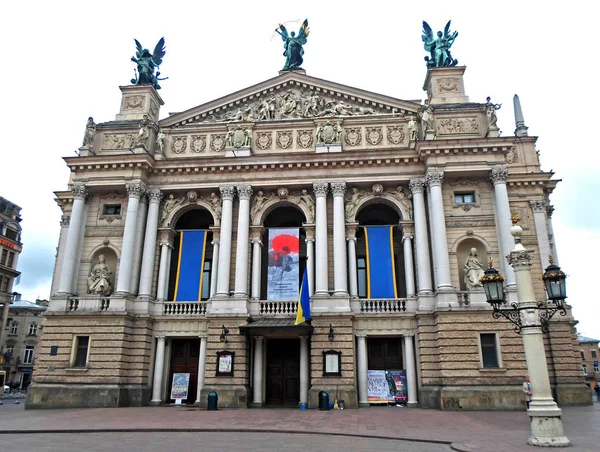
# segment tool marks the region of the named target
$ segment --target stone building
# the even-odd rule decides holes
[[[582,367],[582,371],[586,381],[595,385],[600,379],[599,355],[600,351],[599,346],[599,340],[581,335],[578,335],[578,340]]]
[[[515,98],[516,134],[501,137],[494,117],[498,104],[470,102],[463,83],[464,67],[428,68],[425,80],[426,103],[407,101],[312,77],[301,70],[283,72],[273,78],[188,110],[158,119],[163,100],[152,86],[123,86],[121,106],[115,120],[96,124],[90,117],[87,138],[79,156],[64,158],[71,171],[68,189],[55,194],[63,213],[53,288],[27,407],[132,406],[170,402],[173,374],[189,373],[187,402],[206,406],[208,392],[217,391],[221,407],[296,405],[302,401],[314,408],[323,389],[350,408],[369,404],[368,376],[371,371],[401,370],[405,377],[407,404],[440,409],[522,409],[521,386],[526,369],[522,340],[508,321],[493,319],[478,278],[491,257],[506,278],[508,300],[516,301],[515,276],[505,257],[515,244],[510,232],[512,214],[524,229],[524,244],[537,253],[532,272],[541,275],[551,255],[556,262],[549,197],[558,182],[541,169],[534,138],[528,135],[519,103]],[[590,403],[583,379],[574,320],[570,313],[552,320],[546,340],[550,378],[560,405]],[[294,325],[299,285],[307,270],[313,322]],[[545,298],[542,280],[534,277],[536,296]],[[376,226],[387,232],[387,240],[373,240]],[[286,246],[277,245],[282,230],[288,237]],[[385,277],[391,288],[382,290]]]

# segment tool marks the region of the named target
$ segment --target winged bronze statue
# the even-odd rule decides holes
[[[303,62],[303,57],[304,51],[302,46],[306,44],[309,33],[308,20],[305,19],[300,28],[297,35],[293,31],[289,34],[284,24],[279,24],[279,28],[275,31],[282,37],[284,44],[284,52],[283,54],[286,58],[285,64],[282,71],[299,70]]]
[[[437,37],[435,37],[431,28],[424,20],[423,23],[423,31],[422,40],[424,43],[424,49],[430,52],[430,56],[424,58],[428,68],[445,67],[452,67],[458,65],[458,60],[451,58],[450,49],[459,33],[450,31],[451,20],[446,25],[443,33],[440,31],[437,32]]]
[[[152,85],[156,90],[160,89],[159,80],[165,80],[166,78],[159,78],[160,74],[158,69],[166,52],[164,37],[157,42],[152,55],[148,49],[143,48],[137,39],[134,39],[137,49],[136,56],[130,59],[137,64],[137,71],[134,78],[130,82],[135,85]]]

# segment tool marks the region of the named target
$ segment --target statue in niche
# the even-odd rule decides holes
[[[212,192],[208,200],[209,203],[212,207],[213,212],[215,215],[215,220],[216,222],[220,221],[221,215],[221,201],[219,196],[214,192]]]
[[[480,280],[484,275],[484,269],[482,264],[478,257],[477,248],[471,248],[470,253],[465,263],[463,268],[464,274],[464,282],[467,288],[467,289],[478,288],[483,287]]]
[[[459,33],[457,32],[451,32],[450,29],[451,20],[446,25],[443,33],[440,31],[437,32],[437,37],[434,37],[431,27],[423,20],[423,31],[422,40],[424,43],[424,49],[430,52],[430,56],[425,57],[427,68],[452,67],[458,65],[458,60],[451,58],[450,49]]]
[[[144,49],[138,41],[134,39],[137,49],[136,56],[131,58],[131,61],[137,63],[137,73],[135,74],[135,78],[131,79],[131,83],[135,85],[152,85],[156,90],[160,89],[158,82],[160,80],[164,80],[167,78],[159,78],[160,74],[158,69],[166,52],[165,51],[165,42],[163,36],[156,45],[152,54],[151,55],[148,49]],[[156,74],[153,73],[156,69]]]
[[[292,31],[289,35],[286,28],[283,24],[279,24],[279,28],[275,30],[282,38],[284,43],[284,51],[283,56],[285,56],[286,60],[282,71],[299,70],[303,62],[303,57],[304,51],[302,46],[306,44],[309,33],[308,20],[305,19],[300,28],[297,35]]]
[[[306,189],[303,189],[300,194],[298,204],[304,204],[309,213],[309,217],[307,219],[308,222],[313,222],[314,220],[315,206],[315,202],[313,198]]]
[[[361,196],[359,189],[354,186],[351,190],[350,196],[345,206],[345,215],[346,221],[350,221],[355,213],[359,200]]]
[[[92,148],[96,132],[96,125],[92,117],[89,117],[87,122],[82,145],[83,147]]]
[[[179,204],[183,202],[185,198],[180,198],[176,199],[173,194],[170,194],[168,198],[166,199],[163,207],[161,219],[161,223],[165,223],[164,222],[172,210]]]
[[[413,208],[412,201],[405,194],[402,186],[398,186],[396,190],[388,193],[396,199],[397,199],[399,203],[402,207],[403,211],[407,213],[407,218],[403,218],[403,220],[412,220],[413,216]]]
[[[156,142],[156,144],[160,152],[163,152],[164,150],[164,143],[166,136],[163,130],[161,129],[160,129],[157,135]]]
[[[423,131],[435,131],[434,124],[433,109],[431,105],[429,104],[428,100],[425,100],[423,105],[421,105],[419,109],[418,114],[421,120],[422,126]]]
[[[417,141],[418,139],[418,124],[414,116],[411,116],[408,122],[408,126],[410,141]]]
[[[497,118],[496,111],[501,108],[501,104],[495,104],[491,102],[491,98],[488,96],[486,99],[486,105],[485,103],[484,108],[486,115],[488,130],[488,132],[492,130],[498,131],[497,122]]]
[[[147,141],[149,137],[149,126],[150,122],[148,119],[148,115],[143,115],[143,119],[140,122],[138,135],[136,141],[136,145],[141,145],[145,147],[147,143]]]
[[[108,296],[112,293],[112,291],[110,280],[112,272],[106,263],[105,256],[102,254],[98,256],[98,263],[93,268],[88,278],[88,294]]]

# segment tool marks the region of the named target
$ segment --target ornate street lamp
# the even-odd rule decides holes
[[[508,263],[514,268],[518,302],[512,302],[509,308],[506,304],[502,286],[504,279],[492,265],[491,261],[481,280],[488,302],[493,308],[493,318],[504,317],[515,325],[515,331],[523,336],[523,343],[528,372],[531,381],[532,399],[527,411],[530,418],[530,433],[528,444],[538,446],[566,447],[571,444],[564,433],[561,419],[562,413],[552,396],[542,332],[548,332],[548,322],[557,311],[563,316],[567,313],[565,308],[566,290],[565,283],[566,275],[551,261],[542,278],[545,284],[548,300],[536,302],[531,272],[531,263],[534,253],[525,249],[521,242],[522,229],[514,220],[511,232],[515,240],[515,247],[507,257]]]

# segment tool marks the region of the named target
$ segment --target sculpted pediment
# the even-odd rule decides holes
[[[224,124],[234,122],[254,122],[341,117],[416,114],[419,104],[390,97],[308,76],[299,70],[285,73],[277,77],[183,112],[173,114],[160,122],[160,127],[176,127],[191,124]]]

